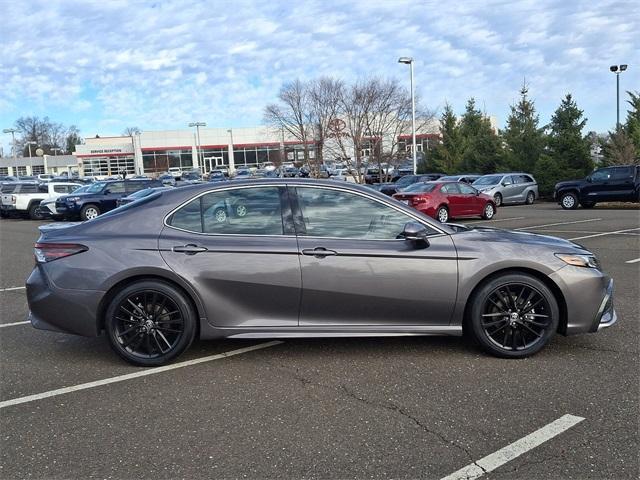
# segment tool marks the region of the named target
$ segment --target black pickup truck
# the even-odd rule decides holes
[[[598,168],[584,179],[560,182],[555,185],[554,198],[564,209],[576,209],[579,203],[583,208],[592,208],[599,202],[619,201],[624,202],[640,202],[640,165],[627,165]]]

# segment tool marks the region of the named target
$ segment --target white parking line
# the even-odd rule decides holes
[[[62,388],[41,393],[8,400],[0,402],[0,409],[11,406],[35,401],[51,397],[110,384],[164,372],[198,364],[221,359],[257,350],[279,345],[283,341],[272,341],[230,351],[164,366],[146,369],[141,371],[100,380]]]
[[[29,321],[19,321],[21,322],[17,322],[2,324],[0,324],[0,328],[8,327],[12,326],[28,324],[31,322]]]
[[[21,290],[27,288],[24,286],[20,286],[18,287],[14,287],[0,288],[0,292],[11,291]]]
[[[630,260],[625,262],[625,263],[630,264],[636,263],[640,262],[640,258],[635,258],[637,259]]]
[[[560,434],[584,420],[585,418],[567,414],[524,437],[489,455],[443,478],[442,480],[472,480],[480,477],[484,474],[492,471],[532,449]]]
[[[617,230],[619,231],[608,232],[584,236],[567,239],[571,241],[597,237],[615,234],[619,234],[632,231],[639,230],[640,230],[640,228],[629,228],[631,229]]]
[[[527,218],[525,217],[511,217],[509,218],[500,219],[492,220],[481,220],[477,222],[473,222],[476,223],[497,222],[500,222],[512,220],[518,220]]]
[[[548,224],[536,225],[517,228],[515,229],[518,230],[522,230],[538,228],[562,225],[574,224],[592,222],[596,221],[600,221],[603,219],[599,218],[594,219],[580,220],[575,221],[565,222],[560,222]]]

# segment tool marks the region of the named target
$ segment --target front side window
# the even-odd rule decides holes
[[[476,195],[477,191],[472,187],[466,184],[462,183],[461,182],[458,186],[462,194],[469,195]]]
[[[240,189],[234,189],[210,192],[195,199],[174,213],[169,220],[169,225],[178,228],[198,233],[217,234],[250,235],[282,235],[284,231],[279,187],[266,186]]]
[[[406,223],[416,221],[413,218],[391,207],[369,198],[354,193],[330,189],[299,187],[296,190],[299,206],[303,217],[304,231],[298,233],[304,236],[355,239],[391,240],[397,239],[402,232]]]
[[[597,182],[609,180],[612,176],[613,170],[612,168],[604,168],[594,172],[591,177],[593,181]]]
[[[495,185],[499,183],[503,177],[500,175],[489,175],[481,177],[474,182],[474,185],[480,186],[484,186]]]

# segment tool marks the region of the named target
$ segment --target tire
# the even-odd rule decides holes
[[[0,218],[8,218],[8,214],[3,210],[0,210]]]
[[[475,340],[483,350],[492,355],[503,358],[522,358],[530,356],[541,350],[550,340],[558,329],[560,313],[557,301],[551,290],[537,278],[527,274],[511,273],[492,278],[482,284],[469,300],[469,314],[466,325]]]
[[[31,220],[43,220],[45,216],[41,214],[39,210],[39,204],[35,203],[30,206],[28,211],[28,215]]]
[[[562,194],[560,198],[560,204],[562,208],[567,210],[572,209],[576,209],[578,206],[578,199],[575,194],[571,192],[567,192]]]
[[[247,215],[248,211],[246,206],[242,204],[235,206],[235,213],[237,217],[241,218]]]
[[[224,223],[227,221],[228,217],[227,213],[225,208],[221,207],[218,207],[214,212],[214,219],[215,219],[217,223]]]
[[[583,208],[588,209],[594,208],[596,204],[596,202],[592,202],[586,201],[585,202],[581,202],[580,204]]]
[[[100,211],[99,207],[94,204],[88,204],[83,206],[80,213],[80,217],[82,221],[89,220],[95,218],[100,215],[101,211]]]
[[[443,206],[439,207],[436,213],[436,219],[441,223],[446,223],[449,219],[449,213],[447,207]]]
[[[495,214],[495,208],[492,203],[487,203],[485,206],[481,217],[486,220],[490,220]]]
[[[502,196],[500,193],[496,193],[494,196],[494,200],[496,207],[500,207],[502,204]]]
[[[526,197],[525,204],[527,205],[531,205],[533,204],[535,200],[535,196],[534,192],[530,191],[527,195]]]
[[[157,280],[142,280],[129,285],[117,293],[110,302],[105,315],[105,328],[111,348],[122,358],[132,364],[143,366],[157,366],[165,364],[176,358],[188,348],[195,338],[197,327],[195,312],[188,297],[180,290],[171,284]],[[132,303],[138,306],[133,308]]]

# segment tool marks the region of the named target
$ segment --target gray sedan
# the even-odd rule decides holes
[[[536,353],[556,334],[592,333],[617,321],[612,301],[613,281],[602,271],[594,255],[579,245],[558,238],[489,228],[441,224],[373,190],[350,184],[304,179],[267,179],[203,185],[160,191],[88,221],[63,228],[41,227],[41,236],[35,246],[36,265],[26,284],[32,325],[38,328],[95,337],[104,331],[115,352],[129,362],[147,366],[164,364],[180,355],[197,338],[258,338],[469,334],[486,351],[499,357],[518,358]],[[216,215],[219,205],[243,205],[242,214]]]

